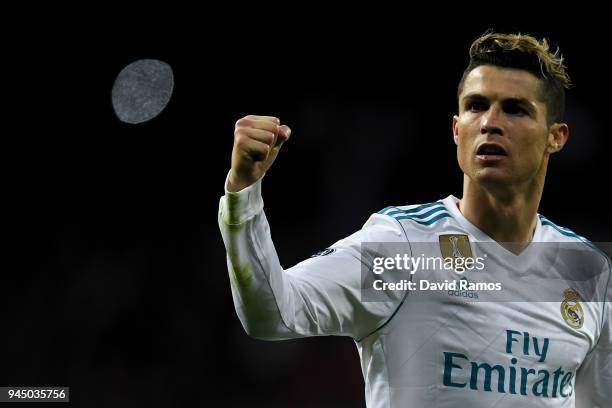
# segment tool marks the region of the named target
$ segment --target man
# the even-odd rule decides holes
[[[463,198],[449,197],[434,203],[386,208],[371,216],[362,229],[315,256],[283,271],[276,254],[263,210],[260,181],[290,136],[290,129],[273,116],[247,116],[236,123],[231,169],[226,181],[226,194],[220,201],[219,223],[227,251],[232,292],[237,313],[247,333],[256,338],[274,340],[321,335],[344,335],[354,338],[361,358],[368,407],[414,406],[419,407],[533,407],[612,406],[612,313],[605,301],[610,274],[610,262],[586,240],[567,229],[558,226],[537,213],[550,156],[560,151],[568,140],[569,128],[562,121],[565,89],[570,85],[561,56],[550,51],[547,43],[526,35],[488,33],[476,40],[470,48],[470,62],[458,87],[459,113],[453,119],[452,129],[459,165],[464,174]],[[432,295],[410,290],[382,292],[376,299],[366,299],[368,277],[380,254],[394,255],[394,246],[408,245],[411,256],[436,256],[456,260],[476,253],[486,257],[487,273],[471,272],[461,279],[485,283],[504,282],[506,296],[448,287]],[[441,282],[450,275],[439,265],[425,277]]]

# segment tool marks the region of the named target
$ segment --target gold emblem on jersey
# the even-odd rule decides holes
[[[454,259],[461,258],[473,258],[468,235],[464,234],[444,234],[439,236],[440,249],[443,258],[450,258]]]
[[[577,291],[572,288],[564,289],[563,296],[563,300],[560,308],[562,317],[569,326],[575,329],[579,329],[583,326],[584,320],[584,312],[580,302],[581,298]]]

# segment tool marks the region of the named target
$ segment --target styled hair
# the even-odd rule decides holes
[[[498,67],[520,69],[531,73],[541,80],[540,92],[543,100],[547,106],[547,120],[549,124],[562,122],[565,108],[565,89],[569,89],[571,82],[566,70],[563,57],[558,48],[554,52],[550,50],[548,42],[545,38],[540,40],[530,35],[520,34],[506,34],[491,32],[487,32],[472,43],[469,51],[470,61],[462,76],[461,80],[458,86],[458,98],[462,91],[465,80],[469,73],[474,69],[482,65],[490,65]]]

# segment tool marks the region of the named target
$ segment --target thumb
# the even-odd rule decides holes
[[[275,144],[274,147],[279,147],[285,142],[288,140],[291,134],[291,130],[287,125],[283,125],[279,127],[279,129],[278,136]]]

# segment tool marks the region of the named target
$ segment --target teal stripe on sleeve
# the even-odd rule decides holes
[[[452,217],[449,213],[445,212],[443,212],[426,221],[420,221],[410,216],[403,216],[393,217],[399,220],[404,219],[408,219],[422,225],[430,225],[439,220],[443,218],[450,217]]]
[[[396,206],[389,206],[379,211],[378,213],[381,214],[391,215],[391,212],[399,214],[399,213],[410,214],[418,212],[424,209],[436,206],[445,206],[441,201],[437,201],[432,203],[423,204],[413,208],[407,209],[401,209]],[[388,211],[392,209],[396,211]]]
[[[427,218],[428,217],[438,212],[444,211],[447,209],[442,205],[440,206],[435,206],[430,210],[424,213],[420,214],[415,214],[409,216],[411,217],[421,219]],[[387,214],[388,215],[394,216],[399,215],[403,215],[408,213],[401,211],[392,211]]]

